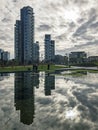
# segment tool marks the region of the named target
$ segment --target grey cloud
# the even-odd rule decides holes
[[[47,25],[41,25],[36,29],[39,31],[47,31],[51,29],[51,26]]]
[[[81,18],[78,21],[78,23],[83,25],[80,25],[80,27],[79,26],[75,33],[73,34],[73,37],[79,37],[80,36],[81,37],[82,35],[85,35],[86,33],[88,33],[87,29],[89,28],[89,29],[94,28],[95,26],[97,26],[98,23],[97,22],[96,20],[97,20],[97,13],[96,12],[97,12],[95,8],[92,8],[88,11],[88,16],[87,17],[88,17],[88,21],[87,18]],[[85,15],[83,13],[85,13],[85,12],[82,12],[82,14],[81,15],[84,17],[83,15]],[[85,22],[84,21],[85,21]],[[83,23],[84,22],[84,23]],[[91,31],[92,31],[92,30]]]
[[[96,40],[92,42],[87,42],[87,43],[80,45],[82,44],[78,45],[75,45],[76,48],[87,47],[85,46],[94,45],[98,45],[98,40]]]
[[[85,20],[84,18],[80,18],[78,21],[79,24],[83,23]]]
[[[89,28],[96,19],[96,15],[94,15],[94,16],[90,18],[87,22],[83,23],[76,31],[73,35],[75,37],[80,36],[87,32],[87,28]]]
[[[98,52],[98,46],[97,48],[98,44],[97,40],[94,42],[88,42],[84,44],[83,43],[79,44],[78,42],[78,45],[74,45],[73,47],[68,47],[66,46],[62,48],[64,49],[59,50],[58,49],[56,53],[59,54],[65,55],[65,53],[69,53],[73,51],[84,51],[89,52],[90,55],[96,55],[96,52]]]
[[[53,10],[58,10],[58,7],[60,7],[60,4],[58,2],[57,4],[52,2],[51,1],[50,5]]]
[[[93,42],[95,38],[95,40],[97,39],[93,36],[91,35],[93,34],[83,34],[85,35],[82,34],[81,36],[73,38],[71,38],[71,42],[76,44],[78,40],[78,44],[81,43],[82,44],[83,42],[83,44],[87,42]]]
[[[12,20],[9,18],[4,18],[3,17],[2,22],[10,22]]]
[[[68,25],[62,24],[60,24],[60,28],[66,28],[67,26]]]
[[[17,2],[17,0],[12,0],[13,2]]]
[[[74,29],[76,26],[77,25],[73,22],[66,23],[63,18],[61,21],[61,25],[60,23],[59,27],[66,30],[68,27],[68,31]],[[63,22],[62,23],[62,21],[63,21]]]
[[[0,43],[0,46],[3,47],[4,45],[4,43]]]
[[[67,51],[68,50],[64,47],[65,48],[61,50],[57,49],[56,52],[58,54],[65,55],[65,54]]]
[[[81,38],[88,41],[91,41],[95,38],[93,36],[83,35],[82,34]],[[85,42],[86,42],[86,41],[85,40]]]
[[[94,28],[94,29],[98,28],[98,21],[90,25],[90,28]]]
[[[1,40],[5,40],[7,38],[4,36],[0,36],[0,37]]]
[[[63,41],[64,42],[66,38],[66,33],[64,33],[60,35],[55,37],[55,39],[60,40],[58,41]]]
[[[95,15],[96,17],[97,13],[97,10],[95,8],[91,8],[89,12],[89,18],[90,18]]]
[[[8,41],[12,41],[12,37],[10,37],[10,36],[6,34],[7,35],[2,36],[4,35],[0,36],[0,40],[8,42]]]
[[[74,4],[75,5],[82,6],[88,4],[89,1],[87,0],[71,0],[71,2],[68,0],[62,0],[60,1],[56,1],[58,2],[53,1],[50,3],[51,7],[55,9],[59,9],[61,7],[65,8],[65,7],[70,5],[70,3]]]
[[[69,26],[72,28],[76,27],[76,24],[74,22],[70,22],[72,23],[69,23]]]
[[[61,8],[59,7],[61,7],[65,8],[68,4],[69,6],[69,0],[65,0],[57,1],[59,0],[55,1],[52,1],[50,4],[52,8],[56,10],[59,9]]]
[[[73,2],[79,5],[83,4],[87,4],[89,2],[86,0],[73,0]]]

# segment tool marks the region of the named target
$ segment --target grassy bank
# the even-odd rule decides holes
[[[0,72],[11,72],[9,73],[15,72],[19,72],[28,71],[32,71],[33,70],[33,66],[31,65],[27,65],[29,66],[14,66],[4,67],[0,67]],[[51,72],[55,71],[57,69],[64,68],[64,66],[60,66],[50,65],[50,69],[48,71],[47,66],[48,65],[39,65],[38,67],[38,71],[42,71]]]
[[[87,75],[88,71],[90,73],[98,73],[98,70],[90,70],[82,69],[78,69],[76,70],[72,70],[68,73],[61,74],[64,76],[69,76],[67,75],[71,76],[78,77],[85,75]]]
[[[31,65],[27,65],[29,66],[14,66],[4,67],[0,67],[0,72],[7,72],[11,73],[16,72],[28,71],[32,71],[33,70],[33,66]],[[39,65],[38,67],[38,71],[52,72],[54,72],[56,70],[63,69],[61,68],[66,68],[66,66],[52,65],[50,65],[50,69],[48,71],[47,66],[48,65]],[[98,73],[98,70],[94,70],[84,69],[77,69],[73,70],[69,70],[72,72],[70,74],[72,75],[86,73],[84,72],[94,73]]]
[[[79,69],[75,70],[75,72],[80,73],[85,72],[94,73],[98,73],[98,70],[91,69],[93,70],[87,69]]]

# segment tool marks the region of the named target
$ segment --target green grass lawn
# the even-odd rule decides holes
[[[32,71],[33,70],[33,66],[31,65],[27,65],[29,66],[14,66],[4,67],[0,67],[0,72],[15,72],[28,71]],[[38,71],[43,71],[52,72],[56,70],[57,69],[64,68],[64,66],[60,66],[50,65],[50,69],[48,71],[47,66],[48,65],[39,65],[38,67]],[[65,65],[65,67],[66,67],[66,66]]]
[[[28,71],[32,71],[33,70],[33,66],[31,65],[27,65],[29,66],[14,66],[4,67],[0,67],[0,72],[17,72]],[[38,71],[52,72],[53,72],[58,69],[66,68],[66,66],[54,65],[50,65],[50,69],[48,71],[47,66],[48,65],[46,65],[42,64],[44,65],[39,65],[38,67]],[[75,70],[71,70],[75,72],[73,73],[78,73],[78,74],[82,72],[83,70],[83,72],[86,71],[90,72],[91,73],[98,73],[98,70],[89,70],[81,69],[77,69]]]
[[[10,72],[23,71],[27,71],[29,69],[27,68],[32,68],[32,66],[11,66],[7,67],[0,67],[0,72]]]

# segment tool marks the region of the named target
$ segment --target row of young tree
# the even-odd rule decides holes
[[[75,63],[76,62],[72,63],[69,61],[68,62],[68,57],[59,55],[56,55],[55,58],[56,59],[52,62],[55,64],[59,64],[68,66],[67,65],[73,66],[71,65],[76,66],[98,66],[98,62],[92,61],[93,62],[89,62]],[[16,61],[14,60],[16,59],[12,59],[8,61],[0,60],[0,67],[10,66],[14,67],[13,66],[23,65],[26,66],[27,64],[21,64]],[[41,63],[45,64],[44,60],[43,63],[42,61],[40,62],[35,62],[32,64],[40,64]],[[31,61],[30,63],[28,63],[28,65],[32,65]]]
[[[8,61],[2,60],[0,60],[0,67],[11,66],[15,66],[17,64],[15,60],[13,59],[12,59]]]

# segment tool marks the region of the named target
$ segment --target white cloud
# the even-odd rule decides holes
[[[35,19],[35,40],[39,40],[41,46],[41,50],[39,51],[43,51],[44,39],[44,34],[49,32],[56,41],[56,53],[65,52],[63,53],[64,55],[67,51],[67,47],[71,51],[73,51],[75,45],[80,45],[85,44],[92,41],[92,39],[98,40],[98,29],[97,25],[98,21],[98,8],[97,10],[98,4],[98,0],[60,0],[62,1],[54,0],[56,1],[50,0],[45,1],[41,0],[14,0],[1,0],[0,9],[0,48],[6,49],[7,50],[11,52],[11,57],[13,57],[14,53],[14,28],[15,20],[20,18],[19,17],[20,13],[20,8],[21,8],[28,5],[32,6],[33,9],[34,7]],[[90,53],[94,53],[91,55],[98,55],[97,50],[98,52],[98,47],[92,44],[92,47],[87,46],[82,49],[87,51],[87,47]],[[73,37],[73,36],[77,31],[75,30],[79,30],[79,36],[77,36]],[[90,21],[95,15],[95,19],[92,22]],[[91,48],[94,48],[93,52]]]

